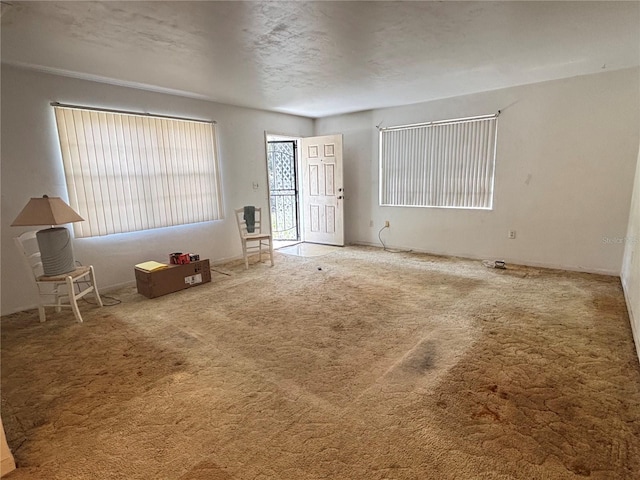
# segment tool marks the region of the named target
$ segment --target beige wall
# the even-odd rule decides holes
[[[232,209],[249,204],[268,207],[264,131],[274,131],[296,136],[310,136],[313,132],[313,120],[305,118],[219,104],[193,99],[75,79],[14,68],[2,65],[1,114],[2,187],[1,218],[1,313],[5,314],[34,306],[34,296],[29,287],[27,275],[11,238],[28,229],[8,226],[31,197],[45,194],[68,198],[51,102],[57,102],[215,120],[218,126],[225,220],[102,237],[76,239],[73,243],[77,261],[95,266],[99,286],[103,288],[134,281],[133,265],[146,260],[166,261],[169,253],[177,251],[194,252],[215,262],[240,256],[241,248]],[[253,182],[258,182],[259,189],[253,189]]]
[[[640,131],[639,69],[623,70],[523,86],[413,105],[325,118],[316,121],[316,135],[344,132],[345,158],[345,203],[346,241],[379,245],[378,232],[387,219],[392,227],[383,233],[385,241],[392,247],[482,259],[503,259],[508,262],[620,275],[624,245],[616,240],[626,235]],[[493,211],[428,208],[380,207],[378,197],[378,137],[376,125],[391,126],[493,113],[502,110],[499,120],[494,205]],[[517,239],[506,238],[509,229],[517,230]]]
[[[638,162],[636,167],[634,188],[628,227],[626,235],[624,238],[625,248],[621,278],[626,298],[637,351],[640,360],[640,150],[638,156]]]

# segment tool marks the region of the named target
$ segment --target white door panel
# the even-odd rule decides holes
[[[303,200],[303,225],[304,241],[343,246],[344,242],[343,225],[343,181],[342,134],[325,136],[302,138]]]

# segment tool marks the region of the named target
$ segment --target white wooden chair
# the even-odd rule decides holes
[[[64,307],[71,307],[77,322],[82,323],[83,319],[78,308],[77,300],[92,292],[98,306],[103,306],[96,284],[93,266],[80,266],[71,272],[55,276],[44,276],[35,231],[31,231],[14,238],[15,242],[23,257],[26,265],[34,282],[38,296],[38,309],[40,322],[45,322],[45,307],[55,307],[57,313]],[[55,303],[47,303],[43,300],[48,297],[54,297]],[[76,294],[76,285],[79,289]],[[62,303],[65,298],[67,303]]]
[[[248,258],[249,254],[254,254],[257,250],[260,262],[263,261],[262,256],[263,246],[268,252],[270,257],[271,267],[274,263],[272,237],[270,232],[262,233],[263,225],[261,208],[255,207],[255,228],[253,233],[249,233],[247,229],[247,224],[244,218],[244,208],[236,209],[235,214],[242,244],[244,263],[247,270],[249,266]],[[266,231],[269,226],[265,226]]]

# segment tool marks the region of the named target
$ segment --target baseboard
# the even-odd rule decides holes
[[[628,293],[629,289],[625,281],[624,277],[621,277],[621,281],[625,300],[627,307],[628,314],[631,325],[632,333],[636,351],[638,358],[640,363],[640,325],[636,321]],[[634,312],[639,314],[640,312]]]
[[[219,266],[232,261],[241,260],[244,258],[242,254],[239,255],[230,257],[219,258],[211,262],[211,265],[215,266]],[[258,254],[256,253],[254,254],[249,254],[249,256],[256,255]]]
[[[125,287],[132,286],[136,284],[136,280],[131,280],[129,281],[120,283],[108,286],[100,286],[99,289],[99,294],[106,293]]]
[[[537,268],[542,268],[603,275],[620,277],[620,272],[616,270],[605,269],[587,268],[576,266],[559,264],[555,264],[517,260],[502,257],[496,258],[478,257],[471,254],[453,254],[445,252],[423,250],[391,245],[385,245],[388,249],[427,254],[439,256],[481,261],[486,260],[503,260],[508,264],[527,266]],[[349,244],[354,245],[358,245],[382,248],[379,243],[373,243],[356,241]]]
[[[37,309],[37,305],[35,302],[34,304],[23,306],[19,306],[14,308],[7,312],[2,312],[2,317],[14,314],[14,313],[23,312],[25,311]]]

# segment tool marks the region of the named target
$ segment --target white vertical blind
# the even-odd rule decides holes
[[[127,232],[221,219],[223,214],[218,165],[215,127],[212,123],[56,106],[55,111],[70,204],[86,221],[74,223],[75,237],[87,237]]]
[[[473,118],[385,128],[380,130],[380,204],[384,206],[411,206],[492,209],[497,129],[497,114]]]

